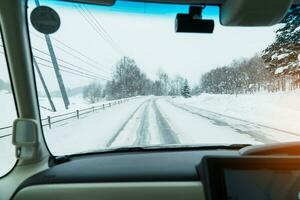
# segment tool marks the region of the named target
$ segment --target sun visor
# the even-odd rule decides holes
[[[222,3],[220,13],[220,21],[222,25],[227,26],[270,26],[279,23],[283,18],[286,14],[288,10],[291,6],[293,1],[291,0],[226,0]]]
[[[79,3],[95,4],[98,5],[111,6],[115,4],[115,0],[67,0],[67,1]]]

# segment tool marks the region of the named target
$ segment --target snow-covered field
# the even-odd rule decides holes
[[[16,117],[16,113],[14,101],[12,94],[6,91],[0,91],[0,107],[1,105],[0,112],[0,127],[11,126],[13,121]],[[0,176],[4,175],[7,171],[8,170],[12,168],[16,161],[14,147],[11,142],[12,141],[12,137],[10,136],[0,138]],[[2,135],[10,134],[11,133],[11,129],[6,129],[4,130],[0,130],[0,136]]]
[[[74,153],[126,146],[172,145],[177,144],[222,144],[245,143],[254,144],[279,142],[300,140],[300,131],[285,126],[284,122],[280,125],[268,118],[276,113],[281,116],[280,112],[288,112],[289,108],[287,103],[279,100],[285,97],[296,103],[298,93],[292,94],[278,94],[232,95],[211,95],[205,94],[195,97],[187,99],[181,98],[157,97],[151,96],[138,98],[88,116],[83,119],[74,121],[45,131],[46,139],[53,153],[59,155],[69,153]],[[293,116],[286,115],[290,120],[284,119],[290,123],[292,118],[297,116],[297,112],[293,112]],[[274,113],[268,113],[270,110]]]
[[[300,125],[299,121],[300,117],[300,90],[295,91],[272,93],[262,93],[239,95],[224,95],[204,94],[186,99],[181,97],[172,100],[177,103],[199,108],[210,111],[246,120],[260,124],[293,132],[300,134]]]
[[[79,153],[91,151],[100,151],[104,149],[133,146],[182,145],[189,144],[194,145],[239,144],[243,143],[254,144],[269,143],[300,140],[300,125],[297,121],[300,117],[300,91],[281,93],[263,93],[248,95],[220,95],[204,94],[186,99],[179,97],[175,98],[150,96],[135,98],[108,108],[99,110],[82,116],[58,123],[50,128],[44,125],[44,134],[50,151],[55,155],[61,155]],[[7,136],[6,140],[0,139],[0,156],[7,161],[7,166],[13,164],[13,149]],[[68,111],[95,106],[86,103],[79,97],[75,97],[70,101],[73,102]],[[61,99],[53,99],[57,106],[60,114],[65,112]],[[41,115],[46,116],[58,115],[44,109]],[[99,102],[100,106],[105,102]]]
[[[17,117],[14,100],[12,93],[2,90],[0,93],[0,103],[1,107],[0,112],[0,168],[0,176],[4,175],[8,171],[6,170],[11,168],[15,163],[16,159],[15,158],[15,152],[14,147],[11,143],[12,139],[11,132],[12,134],[12,128],[1,129],[2,127],[6,127],[11,126],[13,122]],[[53,112],[44,108],[50,108],[48,101],[45,97],[40,97],[39,102],[42,107],[40,107],[40,110],[42,118],[46,118],[48,116],[54,116],[59,115],[65,113],[72,112],[78,109],[78,110],[106,104],[113,101],[109,101],[103,100],[98,102],[94,104],[87,103],[79,94],[78,96],[74,96],[70,97],[70,105],[68,110],[65,109],[61,98],[57,97],[52,98],[58,112]],[[63,124],[58,124],[59,127]],[[73,121],[69,120],[68,123]],[[60,140],[57,138],[58,142]]]
[[[14,99],[12,93],[10,93],[6,91],[0,90],[0,127],[9,126],[11,125],[13,121],[16,117],[17,116],[15,106]]]
[[[74,121],[51,129],[45,129],[45,136],[52,153],[56,155],[69,154],[81,152],[126,146],[172,145],[177,144],[220,144],[247,143],[256,144],[262,142],[249,135],[239,133],[232,128],[215,124],[205,118],[197,116],[175,106],[168,101],[167,97],[142,97],[113,107],[109,109],[103,110],[79,120]]]

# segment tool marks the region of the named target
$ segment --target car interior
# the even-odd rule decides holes
[[[45,34],[51,34],[58,29],[59,23],[51,10],[45,8],[37,11],[36,16],[27,10],[28,0],[0,0],[0,24],[4,51],[16,106],[17,116],[12,126],[12,141],[10,142],[14,152],[16,161],[10,171],[0,178],[0,200],[63,200],[67,199],[80,200],[84,199],[91,200],[142,199],[202,200],[241,199],[300,199],[300,142],[250,145],[207,145],[191,147],[177,146],[178,145],[158,148],[121,148],[114,151],[93,152],[65,155],[53,155],[49,149],[43,135],[43,131],[33,66],[34,62],[29,33],[29,23],[27,19],[31,16],[31,22],[36,29]],[[160,0],[131,0],[135,2],[157,3],[169,5],[177,4],[190,6],[189,13],[179,13],[174,20],[175,32],[196,33],[212,33],[215,25],[211,19],[202,19],[201,12],[204,7],[211,5],[219,7],[219,21],[222,26],[235,27],[258,27],[271,26],[279,23],[285,16],[289,9],[300,4],[300,0]],[[68,0],[68,3],[76,3],[84,5],[103,6],[109,7],[114,5],[115,0]],[[0,165],[6,161],[0,159]],[[53,15],[48,18],[42,15]]]

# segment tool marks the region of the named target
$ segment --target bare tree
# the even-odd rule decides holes
[[[94,103],[100,100],[102,96],[102,85],[94,82],[94,83],[89,84],[88,86],[84,87],[83,92],[83,98],[88,100],[90,103]]]

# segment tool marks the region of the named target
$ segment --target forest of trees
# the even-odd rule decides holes
[[[263,51],[262,56],[266,64],[266,68],[276,77],[277,90],[292,90],[300,88],[300,14],[300,6],[294,6],[289,12],[283,21],[283,26],[276,31],[276,38],[275,42],[268,47]]]
[[[162,70],[157,71],[157,77],[154,81],[149,79],[144,72],[141,71],[134,60],[128,57],[124,57],[118,61],[114,68],[112,80],[107,82],[105,87],[98,83],[92,83],[87,86],[83,89],[83,97],[92,104],[98,101],[102,98],[105,98],[109,100],[116,99],[131,97],[140,95],[173,96],[177,96],[181,95],[187,98],[190,96],[190,87],[187,79],[182,77],[178,75],[172,78],[165,72]]]
[[[229,66],[220,67],[212,70],[202,75],[198,92],[199,93],[206,92],[204,93],[225,94],[232,94],[251,93],[263,90],[274,91],[274,85],[270,83],[272,83],[274,78],[268,69],[265,68],[264,61],[259,56],[255,56],[249,59],[243,59],[235,61]]]
[[[270,92],[292,90],[300,88],[300,14],[300,6],[292,8],[283,20],[282,26],[276,31],[276,40],[260,54],[248,59],[242,59],[234,62],[229,66],[223,66],[205,73],[201,78],[200,84],[198,87],[198,93],[205,92],[219,94],[230,94],[251,93],[262,90],[266,90]]]

